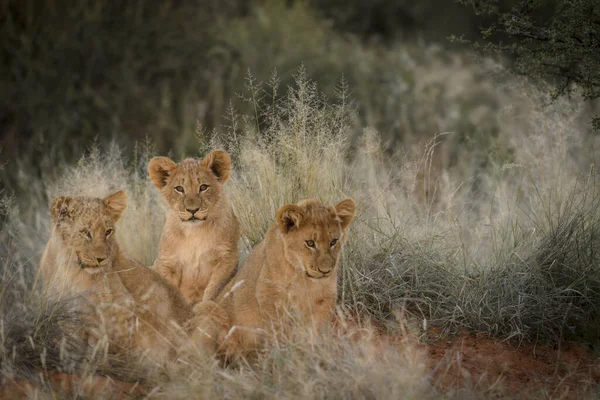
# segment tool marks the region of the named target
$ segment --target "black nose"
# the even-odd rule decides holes
[[[96,258],[97,262],[100,263],[106,259],[107,258]]]
[[[192,215],[196,213],[199,209],[200,208],[192,209],[187,209],[186,207],[186,210],[192,214]]]

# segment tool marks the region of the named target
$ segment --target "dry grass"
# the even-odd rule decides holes
[[[337,99],[327,101],[300,68],[293,87],[281,89],[276,74],[265,86],[249,79],[250,115],[229,114],[229,125],[209,139],[201,131],[199,157],[212,148],[226,148],[232,155],[236,170],[226,187],[242,224],[242,258],[263,236],[279,206],[312,196],[330,204],[350,196],[358,202],[358,211],[340,268],[340,305],[361,318],[372,318],[398,331],[406,320],[416,334],[421,326],[435,324],[447,330],[463,327],[504,339],[559,341],[568,337],[597,342],[600,296],[600,207],[595,162],[592,142],[570,117],[578,111],[565,104],[536,109],[537,93],[527,87],[530,98],[515,99],[526,106],[501,117],[501,137],[510,162],[500,163],[492,156],[484,167],[462,159],[457,168],[431,172],[437,141],[414,153],[407,149],[389,154],[376,131],[367,129],[354,141],[353,115],[345,84],[340,85]],[[36,266],[50,229],[47,199],[59,194],[102,196],[118,188],[128,191],[130,202],[116,233],[122,247],[132,256],[150,265],[155,256],[164,216],[163,203],[145,175],[145,164],[155,151],[145,143],[129,161],[116,146],[105,152],[93,148],[77,165],[65,167],[56,181],[29,179],[31,209],[10,211],[4,232],[9,256],[3,266],[2,297],[2,372],[18,376],[41,369],[46,361],[56,370],[98,372],[97,363],[81,364],[77,349],[61,353],[57,344],[63,340],[55,318],[69,319],[69,313],[49,312],[36,289]],[[225,368],[198,355],[145,373],[144,388],[167,398],[213,397],[300,398],[436,398],[442,395],[433,388],[421,357],[412,346],[391,346],[371,338],[367,324],[350,325],[322,339],[300,329],[268,348],[255,366],[241,365]],[[119,365],[116,370],[123,381],[138,378],[137,365]],[[428,202],[422,203],[423,170],[432,182]],[[13,350],[31,340],[38,353],[23,352],[23,360]],[[21,303],[30,312],[21,314],[25,322],[14,322]],[[395,315],[403,309],[406,317],[400,322]],[[468,396],[479,396],[475,389]]]

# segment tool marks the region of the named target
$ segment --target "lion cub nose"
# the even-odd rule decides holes
[[[196,213],[199,209],[199,208],[192,209],[186,208],[186,210],[192,214],[192,215]]]
[[[97,262],[100,263],[106,259],[107,258],[96,258]]]

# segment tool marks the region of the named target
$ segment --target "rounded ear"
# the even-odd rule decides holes
[[[355,202],[351,199],[347,199],[342,201],[335,205],[335,209],[338,217],[341,223],[342,229],[346,230],[348,226],[349,226],[355,215]]]
[[[57,196],[53,201],[50,207],[50,213],[54,223],[56,224],[60,222],[69,221],[73,221],[76,204],[75,199],[65,196]]]
[[[121,190],[119,190],[114,193],[103,199],[103,202],[107,209],[108,214],[116,221],[120,218],[127,206],[127,196],[125,192]]]
[[[276,216],[276,220],[280,228],[283,233],[287,233],[291,230],[299,228],[300,225],[305,216],[304,210],[300,207],[296,205],[286,205],[279,209]]]
[[[148,167],[148,172],[149,176],[153,183],[158,189],[162,189],[167,183],[167,179],[177,167],[177,164],[169,158],[160,156],[162,157],[155,157],[149,162]]]
[[[228,153],[223,151],[214,151],[210,153],[202,160],[201,165],[211,170],[218,179],[223,183],[229,178],[231,169],[231,159]]]

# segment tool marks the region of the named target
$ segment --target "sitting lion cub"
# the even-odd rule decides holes
[[[222,151],[214,151],[201,160],[188,158],[178,164],[166,157],[156,157],[151,160],[148,167],[149,176],[154,184],[160,191],[169,209],[160,244],[159,255],[153,268],[182,292],[184,296],[191,304],[215,298],[236,270],[238,260],[237,245],[239,238],[239,222],[222,188],[230,175],[231,163],[229,155]]]
[[[115,239],[115,225],[127,205],[127,196],[122,190],[103,199],[87,197],[57,197],[53,202],[50,209],[54,227],[41,261],[40,269],[50,294],[55,296],[81,294],[92,307],[89,324],[91,331],[84,331],[84,337],[93,342],[105,336],[109,341],[109,348],[117,348],[122,351],[137,350],[150,352],[153,357],[167,357],[182,342],[181,328],[193,317],[192,309],[176,288],[168,284],[160,275],[134,260],[130,259],[120,249]]]
[[[346,239],[346,231],[355,214],[355,203],[349,198],[330,208],[315,200],[304,200],[295,205],[285,205],[278,210],[275,223],[267,232],[265,238],[250,254],[242,267],[216,300],[220,310],[209,309],[215,316],[223,312],[227,315],[230,329],[222,349],[229,355],[248,354],[258,349],[264,339],[261,332],[279,326],[290,314],[319,329],[328,323],[333,315],[337,298],[337,263]]]

